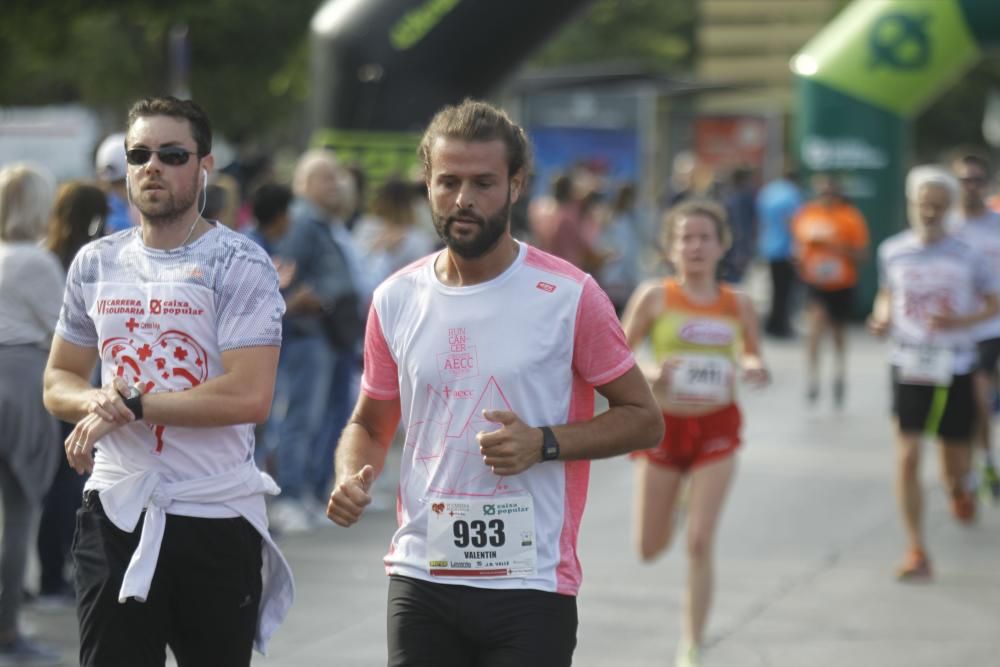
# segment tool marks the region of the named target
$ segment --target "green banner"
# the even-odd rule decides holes
[[[965,13],[956,0],[860,0],[850,5],[793,59],[793,71],[802,76],[806,76],[868,103],[902,116],[909,116],[919,111],[980,57],[980,50],[966,22]]]
[[[834,171],[843,177],[845,193],[859,206],[868,223],[874,248],[881,240],[906,226],[904,182],[906,169],[910,165],[908,120],[961,76],[981,56],[981,47],[1000,42],[1000,0],[855,0],[792,59],[792,69],[797,75],[798,110],[796,132],[799,160],[805,172]],[[874,260],[862,271],[862,309],[869,307],[877,286]]]
[[[378,185],[391,176],[409,178],[419,163],[416,151],[422,135],[417,133],[395,132],[374,132],[350,130],[322,129],[313,134],[311,146],[332,149],[342,163],[358,165],[364,170],[372,185]]]

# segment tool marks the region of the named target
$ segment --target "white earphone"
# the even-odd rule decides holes
[[[203,190],[207,190],[207,186],[208,174],[207,169],[202,169],[203,181]]]

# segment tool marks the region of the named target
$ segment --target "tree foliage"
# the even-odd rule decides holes
[[[187,26],[190,64],[189,86],[192,97],[206,108],[218,130],[236,142],[273,131],[299,118],[308,94],[308,22],[323,0],[211,0],[174,0],[169,3],[133,0],[6,0],[0,28],[0,106],[24,106],[79,102],[100,112],[109,125],[122,124],[129,103],[142,95],[171,92],[169,37],[175,26]],[[539,67],[608,61],[630,61],[666,72],[691,69],[696,56],[694,42],[698,0],[593,0],[574,17],[530,61]],[[941,148],[959,143],[982,143],[981,120],[987,89],[1000,86],[1000,61],[995,57],[980,64],[919,117],[915,125],[918,157],[931,160]]]
[[[187,84],[192,97],[205,107],[218,130],[234,141],[267,133],[300,117],[308,94],[308,22],[323,0],[211,0],[173,0],[168,3],[134,0],[6,0],[0,28],[0,107],[79,103],[98,111],[109,125],[121,124],[129,104],[142,95],[171,93],[170,33],[179,27],[187,28],[190,70]],[[541,66],[628,59],[663,71],[691,65],[696,0],[597,0],[584,8],[538,55],[533,63]]]
[[[169,4],[140,1],[29,0],[6,5],[0,33],[0,105],[13,106],[78,102],[101,112],[109,121],[121,123],[130,102],[142,95],[171,93],[170,33],[175,29],[187,28],[189,73],[188,84],[192,97],[205,107],[219,130],[235,141],[286,122],[302,108],[307,90],[307,49],[309,20],[318,5],[318,0],[288,0],[277,5],[271,0],[175,0]]]

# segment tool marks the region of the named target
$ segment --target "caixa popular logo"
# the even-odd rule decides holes
[[[680,339],[686,342],[704,345],[728,345],[734,340],[734,334],[732,326],[725,322],[715,320],[702,319],[689,321],[681,328],[678,335]]]
[[[439,353],[437,357],[439,373],[443,381],[452,381],[462,378],[478,376],[478,366],[475,346],[470,346],[460,352]]]

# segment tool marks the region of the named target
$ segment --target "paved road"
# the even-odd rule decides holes
[[[840,414],[832,408],[827,394],[816,408],[805,407],[798,344],[768,344],[767,349],[776,383],[763,393],[744,392],[747,443],[719,536],[717,597],[708,632],[706,665],[734,667],[936,667],[1000,665],[1000,508],[986,508],[973,528],[956,525],[949,516],[931,448],[924,463],[928,503],[928,534],[937,577],[931,585],[905,585],[894,582],[891,572],[902,551],[902,531],[894,508],[886,373],[881,346],[860,331],[854,332],[847,407]],[[647,667],[668,665],[678,639],[685,564],[682,549],[672,551],[652,565],[640,565],[630,542],[631,468],[626,460],[596,462],[579,546],[585,574],[580,600],[579,646],[574,664],[583,667]],[[394,525],[393,513],[383,508],[350,529],[331,527],[281,542],[297,576],[297,603],[273,640],[270,658],[256,657],[254,665],[280,667],[384,665],[384,617],[386,582],[380,560]],[[43,613],[28,610],[25,621],[42,636],[56,639],[73,665],[75,630],[73,612]]]

